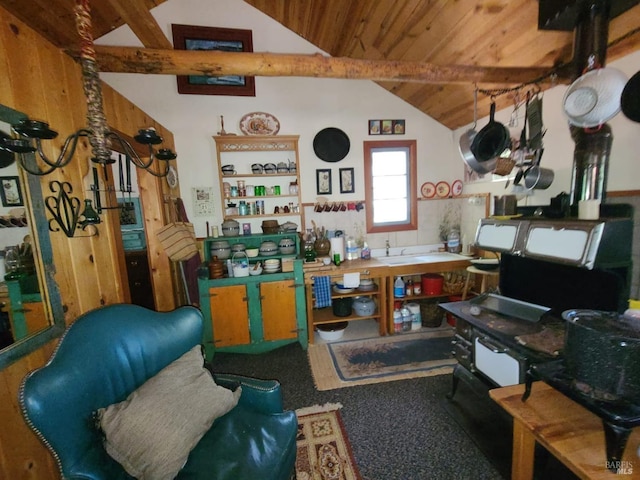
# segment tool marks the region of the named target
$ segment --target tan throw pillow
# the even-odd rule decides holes
[[[211,375],[203,366],[204,360],[199,344],[159,372],[136,390],[124,401],[97,411],[98,420],[105,435],[105,448],[109,455],[122,465],[129,474],[141,480],[169,480],[174,478],[187,461],[190,452],[209,429],[215,420],[229,411],[237,404],[241,393],[240,387],[233,392],[216,384]]]

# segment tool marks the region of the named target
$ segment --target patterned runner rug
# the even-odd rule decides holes
[[[361,480],[360,474],[353,458],[351,447],[338,410],[342,404],[328,404],[321,406],[314,406],[296,410],[298,418],[297,452],[296,465],[296,480]]]
[[[340,341],[324,344],[314,344],[308,346],[308,356],[315,384],[318,390],[328,390],[358,385],[445,374],[451,373],[456,362],[451,353],[451,342],[453,335],[453,329],[449,327],[426,330],[360,340]]]

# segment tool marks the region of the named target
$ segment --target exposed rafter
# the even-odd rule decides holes
[[[485,83],[510,85],[530,82],[549,73],[549,68],[533,67],[516,68],[512,67],[452,66],[442,66],[421,62],[353,59],[328,57],[320,54],[307,55],[210,51],[162,50],[130,47],[96,46],[99,68],[103,72],[181,75],[209,75],[290,76],[328,78],[359,79],[394,82],[411,82],[441,84],[448,83]]]

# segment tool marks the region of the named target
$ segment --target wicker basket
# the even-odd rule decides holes
[[[466,279],[466,271],[462,271],[460,272],[449,272],[445,274],[445,278],[443,288],[444,293],[451,295],[457,295],[463,292]],[[470,281],[470,287],[473,287],[473,277]]]
[[[420,301],[420,305],[421,323],[423,327],[435,328],[440,326],[445,315],[445,311],[441,309],[438,305],[438,300],[424,300]]]
[[[497,175],[503,175],[501,176],[507,175],[511,172],[515,165],[516,161],[510,158],[499,157],[497,160],[496,167],[493,173]]]

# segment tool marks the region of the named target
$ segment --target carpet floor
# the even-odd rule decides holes
[[[353,454],[363,480],[445,480],[452,479],[496,480],[504,478],[466,432],[443,408],[441,402],[451,388],[451,374],[380,383],[319,392],[314,385],[306,352],[296,343],[266,353],[257,355],[245,354],[217,353],[212,360],[215,371],[278,379],[282,384],[285,409],[296,409],[316,404],[339,403],[344,406],[340,411],[346,431],[352,446]]]

